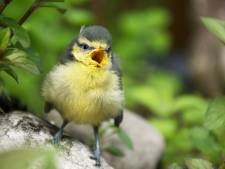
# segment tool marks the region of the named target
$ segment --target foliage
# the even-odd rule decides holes
[[[199,159],[187,159],[185,162],[188,168],[191,169],[212,169],[213,167],[211,163],[205,160]]]
[[[21,88],[24,90],[17,90],[22,87],[14,84],[8,77],[3,74],[1,76],[2,81],[1,85],[3,85],[3,80],[5,85],[6,86],[0,88],[4,90],[0,92],[9,92],[13,95],[17,95],[17,93],[20,93],[22,100],[22,102],[26,102],[26,100],[30,100],[34,105],[41,106],[40,101],[37,101],[39,98],[30,99],[34,93],[30,92],[24,92],[35,87],[30,84],[30,79],[38,79],[39,77],[28,74],[16,69],[11,68],[14,67],[18,67],[36,74],[39,74],[39,70],[34,62],[35,60],[36,62],[41,58],[37,58],[37,54],[35,51],[36,48],[31,45],[31,39],[29,29],[25,28],[26,23],[25,22],[37,8],[44,7],[49,7],[57,9],[62,12],[63,4],[58,1],[55,3],[54,1],[50,2],[43,0],[38,0],[34,2],[30,1],[22,2],[24,3],[18,2],[11,2],[7,8],[0,14],[0,29],[1,27],[0,34],[0,43],[1,41],[0,50],[0,71],[4,71],[12,77],[18,82],[28,88]],[[23,12],[25,14],[19,14],[20,19],[18,20],[16,19],[7,12],[10,8],[12,6],[16,4],[19,6],[26,4],[31,4],[27,11]],[[38,93],[39,93],[36,84],[36,90],[31,90]],[[18,10],[15,10],[12,8],[13,12]],[[17,70],[17,73],[14,71]],[[29,105],[32,107],[32,104]]]
[[[184,158],[191,154],[203,157],[212,160],[215,165],[221,166],[217,168],[224,168],[224,164],[219,164],[221,163],[220,159],[222,159],[225,153],[224,135],[225,115],[225,96],[214,98],[208,105],[208,109],[204,111],[206,104],[201,101],[200,102],[195,99],[192,101],[190,101],[195,97],[191,96],[192,99],[188,99],[189,101],[184,105],[182,99],[179,101],[181,106],[174,106],[176,111],[176,107],[185,108],[182,113],[185,115],[186,108],[190,107],[192,110],[188,112],[189,115],[194,116],[198,114],[203,114],[197,118],[193,118],[195,121],[195,125],[188,120],[190,118],[182,118],[183,123],[188,125],[182,129],[178,130],[177,125],[173,122],[168,123],[168,126],[174,126],[166,129],[170,128],[170,133],[167,133],[167,140],[170,136],[173,140],[171,140],[175,145],[170,145],[171,149],[166,151],[166,156],[175,150],[172,148],[176,146],[176,148],[183,153],[178,156],[182,158],[175,161],[181,162],[183,157]],[[225,38],[225,25],[224,21],[205,17],[201,19],[203,23],[209,31],[213,33],[217,38],[224,42]],[[199,159],[189,159],[185,161],[186,168],[191,169],[209,169],[214,168],[212,164],[205,160]],[[181,169],[184,168],[176,164],[172,164],[169,168],[173,169],[177,168]],[[183,138],[181,139],[179,138],[180,133],[185,130],[183,133]],[[171,137],[173,132],[178,132],[175,137]],[[160,130],[166,130],[165,126]],[[187,141],[184,143],[180,144],[181,141]],[[197,107],[201,108],[194,111]],[[182,147],[177,146],[182,144]],[[169,159],[171,158],[165,157]],[[182,154],[185,153],[186,155]]]
[[[15,72],[12,68],[13,66],[16,67],[22,68],[33,73],[39,74],[39,71],[35,64],[28,58],[28,54],[23,49],[19,48],[12,44],[12,43],[16,43],[18,42],[25,48],[29,47],[29,38],[22,28],[20,28],[13,20],[12,22],[13,28],[11,27],[7,27],[3,29],[0,30],[0,71],[4,71],[18,82],[18,78],[16,73]],[[11,24],[7,25],[7,21],[3,22],[6,20],[4,19],[12,21],[1,16],[0,15],[0,20],[8,26],[12,25]]]
[[[123,151],[117,147],[111,144],[111,145],[108,146],[104,149],[112,155],[119,157],[123,157],[125,155]]]
[[[220,40],[224,43],[225,43],[225,21],[221,20],[208,17],[202,17],[201,19],[205,27],[214,35]]]
[[[16,63],[17,67],[28,69],[36,73],[38,69],[30,63],[35,62],[41,72],[40,76],[35,76],[17,68],[12,69],[11,66],[5,66],[3,69],[15,79],[19,81],[19,85],[17,85],[8,77],[2,73],[1,77],[4,81],[4,91],[9,94],[19,98],[22,103],[28,106],[29,111],[41,114],[43,110],[43,100],[40,94],[41,82],[43,78],[53,65],[57,63],[58,57],[64,52],[62,52],[70,42],[82,24],[86,24],[91,22],[90,12],[78,7],[73,6],[75,2],[78,5],[82,5],[86,1],[69,1],[63,2],[63,0],[53,0],[51,1],[45,0],[38,1],[28,0],[21,1],[12,1],[4,10],[0,16],[0,25],[8,25],[13,36],[10,39],[10,49],[6,53],[19,52],[20,61]],[[21,22],[21,16],[25,16],[28,12],[37,2],[38,4],[36,8],[21,25],[17,24]],[[26,63],[26,68],[21,63],[21,61]],[[28,60],[21,60],[22,54],[23,53],[23,58]],[[15,64],[12,65],[15,67]],[[26,92],[31,91],[33,92]]]
[[[159,56],[161,57],[169,51],[171,42],[171,38],[167,28],[170,22],[170,18],[169,14],[167,10],[163,8],[149,8],[142,10],[130,11],[122,15],[121,16],[118,21],[118,33],[113,37],[118,37],[116,40],[114,49],[121,56],[122,66],[124,73],[125,78],[129,78],[133,83],[135,82],[134,77],[138,77],[138,80],[142,78],[144,79],[143,74],[148,76],[149,74],[147,70],[149,65],[146,64],[150,57],[154,57]],[[144,69],[140,69],[141,66]],[[135,64],[138,65],[140,66],[135,66]]]
[[[225,148],[224,139],[224,118],[225,114],[224,109],[224,97],[216,99],[210,104],[207,111],[208,103],[204,98],[195,94],[181,94],[183,89],[183,85],[178,75],[164,70],[159,70],[158,68],[154,68],[147,72],[151,72],[148,76],[145,72],[143,78],[145,79],[143,83],[135,82],[129,79],[125,79],[125,92],[127,100],[127,105],[133,109],[141,108],[147,112],[145,116],[149,117],[149,121],[160,130],[165,137],[167,145],[163,158],[163,166],[165,167],[173,161],[181,163],[185,157],[196,156],[210,159],[213,163],[218,164],[223,156]],[[221,38],[223,38],[223,22],[206,18],[202,20],[209,28],[215,34]],[[137,68],[136,72],[142,75],[142,71],[146,71],[143,66],[143,69]]]
[[[3,169],[27,169],[37,165],[39,169],[55,169],[57,168],[55,162],[54,156],[55,152],[46,149],[36,148],[35,149],[29,148],[25,148],[23,149],[13,150],[6,152],[1,152],[0,155],[0,168]]]
[[[171,164],[169,167],[169,169],[181,169],[185,168],[190,169],[211,169],[215,168],[212,163],[206,160],[198,158],[190,158],[185,160],[185,164],[181,166],[176,163]],[[224,163],[223,163],[221,164],[220,164],[218,168],[221,169],[225,168],[224,167]]]
[[[205,121],[205,115],[210,114],[210,116],[215,116],[214,120],[219,119],[222,121],[222,116],[218,117],[217,115],[223,115],[223,102],[222,101],[219,107],[215,102],[216,108],[209,108],[207,112],[208,102],[200,96],[192,94],[181,94],[182,90],[182,83],[180,79],[176,74],[163,71],[154,71],[154,74],[148,78],[144,84],[136,84],[136,87],[131,88],[126,92],[130,98],[129,106],[136,110],[135,106],[141,108],[147,112],[145,115],[149,118],[149,122],[158,128],[164,136],[167,144],[163,158],[163,167],[168,166],[173,161],[180,163],[182,162],[184,158],[197,155],[199,157],[208,158],[216,164],[220,163],[220,159],[224,152],[224,131],[218,130],[215,132],[205,128],[203,124]],[[215,121],[212,123],[213,118],[210,117],[206,118],[211,125],[216,127]],[[217,106],[221,110],[216,113],[215,112]]]
[[[120,147],[116,145],[110,144],[109,145],[108,139],[114,136],[117,136],[120,142],[124,145],[130,150],[133,150],[133,143],[131,139],[127,133],[121,128],[116,127],[112,124],[109,123],[104,125],[100,128],[100,139],[102,144],[102,148],[105,152],[106,151],[115,156],[121,157],[125,155],[124,151],[124,147]]]
[[[211,130],[220,128],[224,128],[225,126],[225,96],[221,97],[218,97],[213,100],[210,104],[208,109],[206,113],[205,124],[206,127]]]
[[[141,56],[149,52],[153,53],[158,54],[166,53],[170,46],[170,37],[168,33],[165,28],[169,25],[170,21],[169,13],[165,9],[161,8],[150,8],[152,9],[147,9],[139,11],[130,11],[129,13],[122,15],[119,21],[119,29],[123,35],[121,40],[120,38],[117,45],[119,53],[124,57],[131,57],[135,58],[137,55]],[[126,50],[124,50],[124,46],[120,44],[126,44]],[[142,44],[140,46],[135,44]]]
[[[124,143],[129,149],[133,149],[133,144],[130,138],[125,131],[121,128],[114,128],[116,134],[117,134],[123,144]]]

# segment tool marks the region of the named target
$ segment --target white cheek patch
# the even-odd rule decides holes
[[[87,59],[88,53],[89,52],[84,52],[86,53],[85,55],[83,50],[82,52],[79,47],[75,44],[72,49],[72,53],[73,55],[76,59],[76,60],[80,61],[85,60],[85,56]]]

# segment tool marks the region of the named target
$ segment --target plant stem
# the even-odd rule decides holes
[[[41,0],[36,0],[31,6],[20,19],[18,22],[19,25],[22,25],[34,11],[39,7]]]
[[[4,0],[2,4],[0,4],[0,13],[2,13],[6,7],[12,0]]]

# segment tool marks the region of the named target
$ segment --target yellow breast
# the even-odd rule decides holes
[[[74,62],[64,65],[56,66],[54,70],[48,75],[44,83],[43,88],[43,95],[47,101],[53,103],[60,112],[64,118],[77,123],[86,123],[96,125],[100,123],[105,120],[115,117],[119,112],[122,107],[123,97],[122,91],[120,90],[119,83],[119,79],[117,75],[113,72],[109,70],[100,69],[95,67],[89,67],[78,62]]]

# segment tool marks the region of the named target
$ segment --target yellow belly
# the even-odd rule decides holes
[[[120,111],[122,107],[123,97],[122,91],[120,90],[118,77],[112,72],[108,70],[101,70],[97,68],[89,68],[84,65],[77,63],[72,64],[64,65],[57,66],[47,77],[44,83],[43,88],[43,95],[47,101],[53,103],[60,112],[65,119],[72,121],[76,123],[89,124],[97,125],[103,121],[117,116]]]

